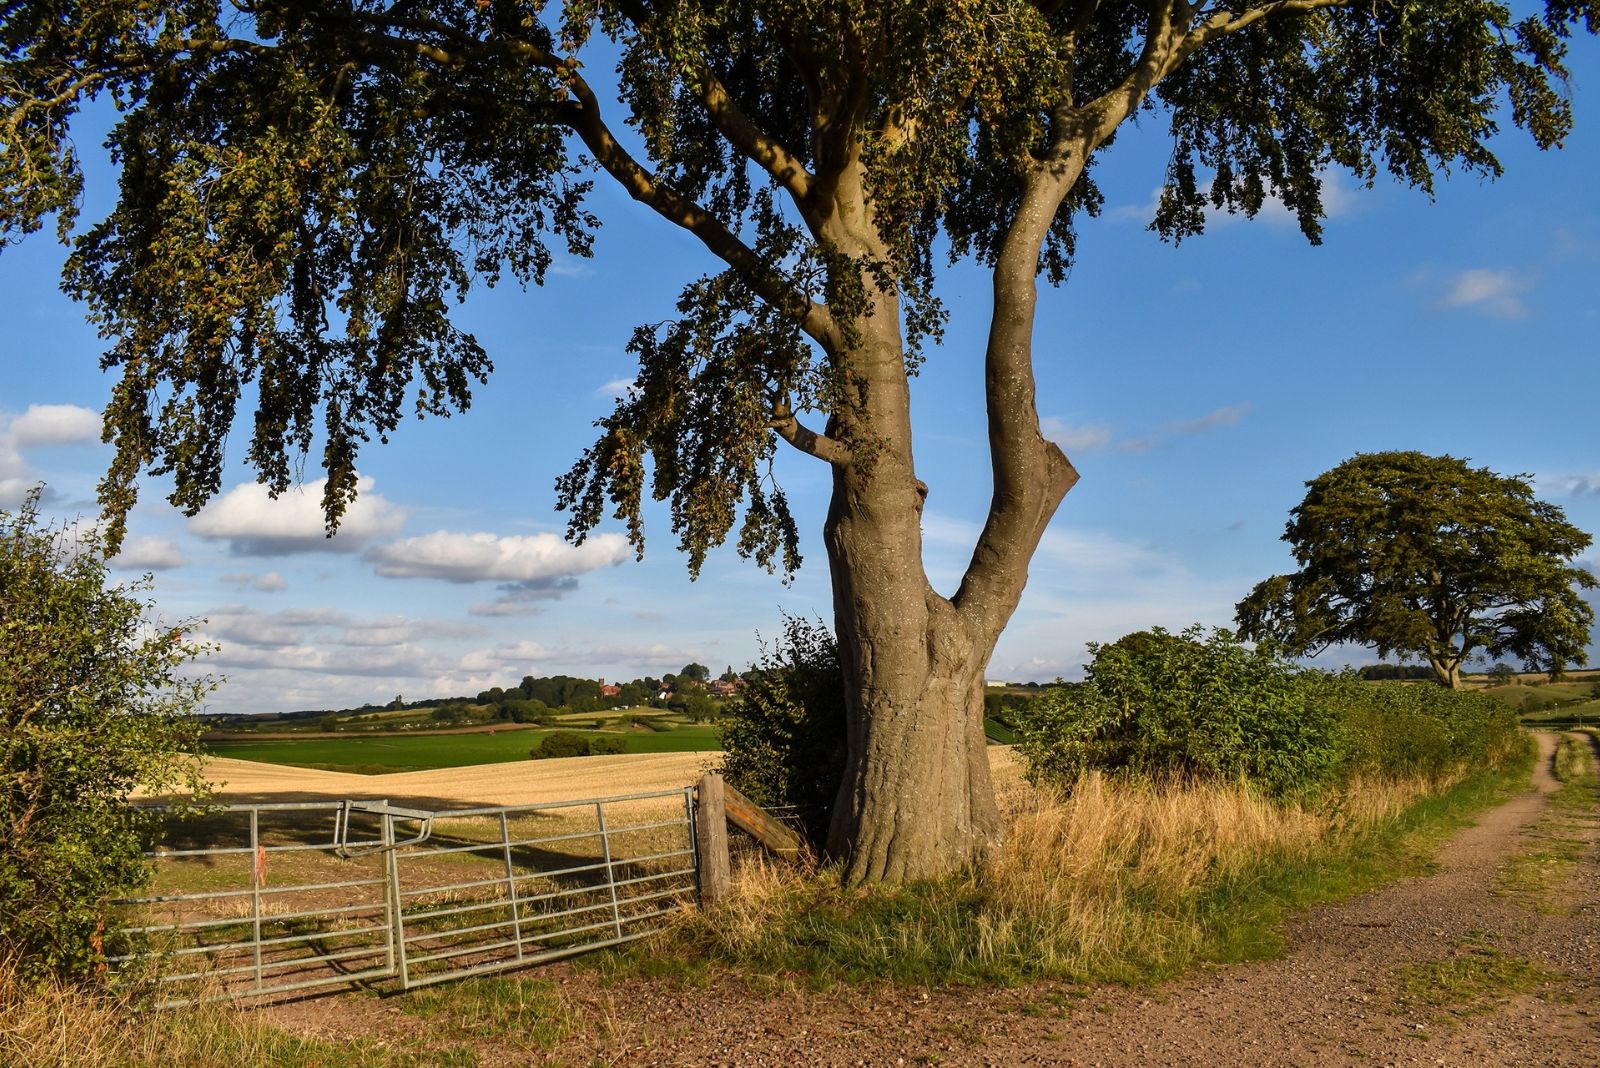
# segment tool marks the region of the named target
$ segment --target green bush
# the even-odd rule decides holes
[[[764,644],[758,668],[747,675],[748,684],[726,707],[721,739],[725,755],[721,771],[729,783],[759,805],[769,807],[794,806],[805,836],[815,845],[824,841],[845,764],[847,743],[844,687],[835,636],[821,621],[785,616],[782,635],[771,649]]]
[[[575,732],[567,731],[556,731],[546,736],[530,750],[530,758],[535,760],[589,755],[590,750],[589,738]]]
[[[36,491],[16,514],[0,512],[0,884],[0,954],[28,982],[50,975],[83,979],[102,968],[106,942],[114,938],[107,901],[145,884],[150,871],[141,854],[160,817],[127,805],[131,792],[203,791],[196,758],[201,720],[194,714],[213,682],[181,677],[182,667],[206,649],[183,639],[181,626],[157,625],[140,596],[149,589],[148,579],[110,587],[101,549],[39,522]]]
[[[1346,674],[1334,676],[1306,673],[1324,692],[1323,700],[1336,709],[1345,724],[1348,747],[1345,763],[1349,772],[1380,776],[1443,775],[1462,767],[1492,766],[1519,747],[1516,711],[1509,703],[1477,692],[1451,690],[1432,684],[1364,683]]]
[[[1110,645],[1092,645],[1085,686],[1047,690],[1016,713],[1020,745],[1031,779],[1069,785],[1086,768],[1129,773],[1151,778],[1196,777],[1248,780],[1275,797],[1316,788],[1336,773],[1343,751],[1342,729],[1335,714],[1302,681],[1296,667],[1267,650],[1245,648],[1229,631],[1217,629],[1206,635],[1197,625],[1176,636],[1160,629],[1131,634]]]
[[[1177,636],[1160,629],[1131,634],[1110,645],[1090,645],[1093,658],[1084,685],[1044,691],[1016,717],[1021,749],[1031,779],[1069,786],[1083,770],[1095,769],[1156,779],[1194,777],[1248,780],[1273,797],[1304,793],[1349,776],[1442,776],[1463,768],[1495,766],[1519,747],[1515,711],[1503,701],[1470,691],[1453,691],[1428,683],[1368,682],[1354,672],[1333,673],[1301,669],[1265,648],[1245,649],[1230,632],[1192,627]]]
[[[530,758],[535,760],[581,756],[619,754],[625,750],[625,738],[613,735],[592,736],[570,731],[557,731],[548,735],[530,750]]]

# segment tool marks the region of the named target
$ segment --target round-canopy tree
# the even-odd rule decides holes
[[[320,448],[330,526],[355,494],[359,447],[393,431],[406,408],[441,413],[464,407],[491,360],[447,311],[475,279],[541,280],[555,242],[586,255],[596,220],[583,205],[591,178],[608,181],[703,244],[720,268],[684,288],[676,320],[634,333],[638,388],[601,421],[601,437],[557,487],[576,539],[615,513],[642,549],[641,495],[667,499],[691,572],[735,530],[738,549],[768,567],[799,565],[795,525],[771,464],[783,443],[830,466],[833,490],[824,532],[849,709],[849,760],[830,838],[852,881],[935,875],[970,858],[999,832],[982,731],[982,671],[1024,588],[1030,556],[1077,472],[1038,427],[1031,348],[1038,277],[1061,282],[1073,257],[1077,219],[1101,207],[1091,164],[1140,112],[1169,129],[1173,148],[1154,227],[1173,240],[1200,232],[1208,207],[1253,214],[1275,196],[1317,241],[1322,173],[1338,166],[1371,183],[1381,170],[1427,191],[1441,165],[1492,177],[1500,168],[1488,145],[1502,107],[1545,148],[1570,128],[1563,62],[1568,34],[1600,29],[1597,0],[1548,0],[1520,19],[1495,0],[811,0],[235,0],[20,0],[0,18],[0,241],[37,229],[53,212],[67,235],[82,180],[69,126],[86,99],[109,96],[123,111],[109,144],[121,168],[121,197],[108,218],[76,238],[65,279],[111,342],[103,362],[122,373],[104,417],[117,454],[100,493],[116,534],[144,469],[173,478],[172,503],[192,513],[219,489],[225,438],[244,385],[255,386],[250,460],[274,492],[288,487],[298,455]],[[945,320],[931,286],[945,252],[992,269],[993,311],[983,359],[994,494],[968,568],[953,596],[934,590],[922,566],[920,512],[926,489],[913,464],[909,378]],[[586,64],[615,62],[620,102],[603,101]]]
[[[1568,522],[1561,508],[1536,500],[1528,476],[1501,476],[1457,458],[1410,452],[1361,454],[1314,479],[1283,533],[1301,570],[1262,581],[1237,607],[1237,620],[1246,637],[1274,639],[1293,654],[1314,654],[1337,643],[1356,643],[1427,660],[1441,685],[1458,688],[1462,664],[1475,655],[1520,657],[1531,670],[1558,671],[1567,664],[1584,665],[1594,612],[1578,591],[1599,586],[1594,575],[1568,563],[1591,544],[1591,537]]]

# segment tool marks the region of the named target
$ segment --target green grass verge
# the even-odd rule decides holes
[[[1508,955],[1479,937],[1458,943],[1449,957],[1400,967],[1396,972],[1401,1005],[1435,1010],[1436,1019],[1447,1021],[1490,1011],[1500,999],[1516,994],[1536,992],[1564,978],[1524,958]]]
[[[344,770],[366,773],[419,770],[529,760],[529,750],[554,731],[516,730],[506,732],[424,736],[368,735],[333,738],[279,739],[212,742],[207,749],[216,756],[330,770]],[[665,731],[641,730],[624,733],[627,753],[712,751],[720,749],[719,731],[715,726],[683,726]],[[582,734],[616,737],[615,733],[577,731]]]
[[[1525,789],[1534,758],[1531,744],[1504,768],[1474,774],[1445,792],[1422,799],[1365,832],[1291,857],[1269,858],[1208,885],[1199,896],[1167,901],[1151,895],[1131,904],[1148,915],[1126,929],[1172,932],[1167,939],[1136,938],[1111,950],[1075,956],[1069,968],[1044,967],[1028,936],[1006,938],[1003,928],[1009,921],[991,908],[980,881],[966,877],[861,891],[843,890],[827,872],[768,898],[754,932],[736,941],[719,936],[715,914],[708,914],[667,938],[589,961],[608,974],[674,977],[690,983],[711,981],[719,970],[734,970],[743,982],[815,986],[876,981],[928,986],[959,984],[1011,985],[1034,980],[1143,983],[1166,978],[1202,962],[1230,962],[1274,956],[1282,950],[1282,923],[1293,910],[1367,891],[1397,878],[1429,871],[1439,844],[1482,811]]]

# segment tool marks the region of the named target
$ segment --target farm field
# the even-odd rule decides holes
[[[219,800],[225,803],[283,801],[331,798],[389,798],[397,803],[412,802],[424,807],[451,807],[536,804],[590,797],[672,789],[692,784],[707,770],[721,763],[720,751],[608,755],[486,764],[477,766],[441,768],[377,775],[347,773],[213,756],[205,765],[205,778],[219,786]],[[1004,802],[1027,793],[1019,760],[1008,746],[989,746],[988,753],[996,787]]]
[[[206,761],[205,777],[218,786],[219,800],[225,803],[290,801],[334,798],[369,799],[379,798],[431,808],[537,804],[590,797],[672,789],[691,784],[709,767],[721,761],[719,752],[679,752],[578,757],[405,771],[379,775],[347,773],[218,757]]]
[[[416,736],[386,735],[319,736],[312,738],[214,741],[208,746],[212,754],[221,757],[326,770],[378,774],[397,771],[436,769],[529,760],[529,750],[554,730],[509,730],[492,733],[437,734]],[[717,728],[703,725],[686,725],[664,731],[642,730],[622,732],[628,754],[669,753],[713,751],[721,748]],[[578,731],[587,736],[616,737],[618,732]]]

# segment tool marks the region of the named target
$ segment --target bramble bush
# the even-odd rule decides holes
[[[89,978],[104,968],[104,941],[112,936],[108,900],[145,884],[150,872],[141,852],[160,817],[127,805],[132,791],[204,793],[197,757],[201,722],[194,713],[214,684],[211,679],[186,677],[180,669],[207,649],[182,638],[183,625],[156,627],[142,596],[150,579],[109,587],[103,551],[65,529],[41,523],[35,490],[16,514],[0,511],[0,954],[26,983],[52,975],[69,979]]]
[[[824,842],[846,760],[846,719],[843,681],[835,636],[823,622],[785,615],[782,634],[771,648],[764,645],[757,669],[747,675],[748,684],[724,709],[722,772],[728,783],[762,807],[794,806],[806,836],[814,846]]]
[[[1093,769],[1148,778],[1246,780],[1273,798],[1307,794],[1350,776],[1443,776],[1460,767],[1492,765],[1518,748],[1515,714],[1505,703],[1483,695],[1428,685],[1364,681],[1351,671],[1337,674],[1299,668],[1268,647],[1245,648],[1231,632],[1192,627],[1177,635],[1159,628],[1134,633],[1108,645],[1090,644],[1092,659],[1084,685],[1047,690],[1017,714],[1019,747],[1032,780],[1069,787],[1082,772]]]

